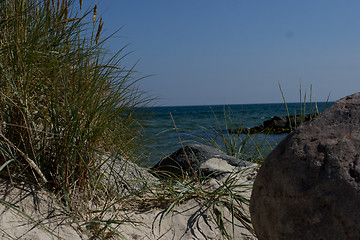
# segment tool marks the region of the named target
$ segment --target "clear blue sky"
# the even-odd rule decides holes
[[[325,101],[331,91],[330,100],[335,100],[360,90],[360,1],[356,0],[261,0],[103,0],[98,3],[98,9],[103,18],[105,34],[108,34],[123,26],[118,35],[123,37],[111,39],[108,44],[114,51],[129,43],[127,51],[135,51],[126,60],[129,65],[140,59],[136,69],[145,75],[152,74],[156,75],[142,81],[141,88],[159,97],[156,105],[197,105],[222,104],[267,103],[282,102],[278,81],[282,87],[288,102],[299,102],[299,84],[301,80],[303,92],[309,93],[310,84],[313,85],[313,101]]]

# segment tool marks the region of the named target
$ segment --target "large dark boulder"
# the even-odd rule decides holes
[[[285,138],[264,161],[254,182],[250,207],[252,222],[257,235],[260,240],[319,239],[329,240],[350,239],[360,239],[360,92],[339,100],[330,108],[311,121],[300,126]]]
[[[178,150],[172,154],[164,158],[155,165],[151,170],[158,176],[171,176],[184,177],[186,174],[192,177],[195,175],[210,176],[216,178],[223,176],[225,174],[230,173],[237,167],[243,167],[252,165],[251,162],[244,161],[228,155],[216,148],[200,144],[192,144]]]

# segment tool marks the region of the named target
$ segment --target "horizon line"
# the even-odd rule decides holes
[[[153,107],[196,107],[215,106],[222,106],[241,105],[253,105],[278,104],[285,104],[284,102],[272,102],[270,103],[238,103],[220,104],[206,104],[180,105],[159,105],[149,106],[150,108]],[[323,101],[319,101],[321,102],[311,102],[312,104],[325,103],[333,103],[336,101],[327,101],[329,102]],[[302,102],[303,103],[297,102],[287,102],[286,104],[305,104]],[[306,104],[310,104],[310,102],[306,102]]]

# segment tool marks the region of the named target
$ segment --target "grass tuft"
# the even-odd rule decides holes
[[[307,106],[306,97],[307,96],[306,91],[303,96],[302,94],[302,90],[301,83],[300,81],[299,90],[299,94],[300,112],[298,115],[295,109],[294,114],[290,113],[285,96],[282,90],[280,83],[278,83],[279,87],[283,100],[284,104],[286,108],[287,116],[289,120],[290,125],[290,129],[291,131],[298,127],[299,125],[303,124],[306,120],[307,115],[309,115],[310,120],[315,117],[319,115],[322,111],[319,111],[318,106],[316,102],[314,104],[312,101],[312,85],[310,85],[310,95],[309,108],[307,111],[306,106]],[[325,102],[325,105],[323,111],[326,109],[329,100],[330,94],[330,92]]]
[[[127,54],[124,47],[113,55],[103,46],[108,38],[101,35],[103,24],[102,18],[97,17],[97,4],[93,9],[92,23],[86,19],[91,16],[91,10],[81,15],[76,11],[75,2],[71,0],[11,0],[0,3],[0,167],[0,176],[30,183],[43,187],[57,194],[69,213],[77,216],[82,215],[88,202],[105,201],[104,209],[117,199],[106,186],[99,180],[105,177],[101,167],[108,161],[98,157],[108,152],[129,159],[134,158],[138,145],[138,138],[141,134],[142,115],[137,111],[151,100],[137,87],[142,78],[135,78],[133,67],[128,67],[122,63]],[[103,227],[116,223],[109,220]]]
[[[235,119],[232,113],[230,107],[227,111],[224,107],[223,114],[223,118],[219,118],[213,110],[213,115],[215,124],[213,128],[203,128],[206,136],[196,135],[195,134],[195,138],[201,143],[218,148],[228,155],[235,157],[239,159],[245,160],[256,163],[261,163],[265,157],[268,152],[273,148],[273,144],[269,143],[267,139],[267,134],[266,132],[259,134],[251,134],[249,133],[243,134],[241,130],[244,128],[244,123],[239,119]],[[233,129],[240,129],[240,131],[230,131]]]

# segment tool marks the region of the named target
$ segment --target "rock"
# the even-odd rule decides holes
[[[292,129],[296,128],[297,127],[306,122],[307,122],[316,117],[316,114],[308,114],[304,116],[302,116],[298,114],[299,115],[284,116],[278,117],[280,116],[275,116],[268,120],[264,121],[262,125],[251,128],[233,129],[229,129],[229,133],[234,134],[255,134],[260,133],[273,134],[277,134],[290,133]]]
[[[227,155],[219,149],[212,147],[200,144],[194,144],[183,147],[184,149],[181,148],[169,156],[166,157],[157,163],[152,169],[156,174],[167,175],[174,175],[180,177],[184,177],[185,172],[190,176],[194,176],[194,172],[197,175],[201,174],[203,176],[211,176],[215,178],[219,178],[224,176],[224,175],[232,172],[237,167],[245,167],[253,164],[250,162],[241,160]],[[189,163],[185,157],[184,150],[189,161]]]
[[[104,164],[100,167],[105,174],[102,180],[102,184],[110,186],[113,191],[119,194],[126,195],[132,192],[136,191],[140,191],[148,187],[149,183],[158,181],[158,179],[156,178],[144,168],[143,168],[132,162],[120,156],[113,156],[110,154],[99,154],[98,156]]]
[[[313,120],[302,125],[287,136],[269,155],[264,161],[254,182],[250,206],[252,222],[257,235],[260,240],[302,239],[324,239],[328,240],[349,239],[360,239],[360,92],[339,100],[332,106]]]
[[[278,117],[280,116],[275,116],[268,120],[264,121],[263,126],[265,128],[279,127],[280,128],[288,128],[290,124],[288,123],[290,122],[288,117],[286,116]]]

